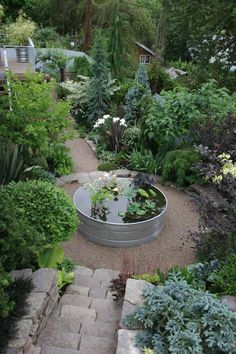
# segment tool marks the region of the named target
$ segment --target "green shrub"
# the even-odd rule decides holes
[[[144,149],[140,150],[134,149],[127,157],[129,162],[128,167],[133,170],[146,172],[150,174],[157,174],[160,169],[160,162],[157,156],[154,156],[150,150]]]
[[[16,207],[21,208],[26,219],[40,234],[45,235],[47,243],[56,244],[71,238],[77,227],[77,215],[76,210],[69,196],[61,189],[52,185],[51,183],[38,180],[39,181],[33,181],[12,183],[5,187],[7,191],[14,201]]]
[[[25,206],[27,209],[27,200],[23,201],[26,205],[20,205],[20,203],[16,203],[13,192],[9,190],[9,185],[6,187],[0,187],[0,201],[1,199],[0,208],[0,262],[3,266],[5,270],[10,271],[14,269],[18,269],[35,266],[37,262],[38,251],[42,246],[46,244],[46,236],[35,227],[34,220],[31,221],[30,217],[25,214]],[[38,206],[40,211],[41,202]],[[10,188],[14,187],[13,183]]]
[[[12,99],[12,111],[8,109],[9,103],[7,95],[0,97],[0,105],[2,107],[0,118],[0,136],[10,141],[16,145],[24,145],[27,153],[27,157],[30,162],[31,158],[35,158],[39,157],[48,158],[51,148],[50,146],[64,143],[70,136],[69,132],[70,120],[68,119],[70,106],[68,102],[60,100],[55,100],[52,94],[55,89],[55,81],[46,82],[42,75],[29,73],[25,75],[25,80],[21,81],[14,78],[11,79]],[[28,167],[33,165],[29,162]]]
[[[108,172],[113,170],[118,169],[118,165],[114,162],[103,162],[99,164],[97,169],[100,171],[106,171]]]
[[[148,72],[150,84],[151,88],[154,93],[160,93],[163,89],[168,90],[169,90],[173,89],[174,83],[173,85],[173,81],[168,73],[165,72],[164,68],[160,66],[159,62],[155,61],[148,66]]]
[[[75,57],[74,60],[72,70],[76,75],[89,76],[90,76],[91,73],[89,61],[88,61],[87,57]]]
[[[72,158],[70,154],[70,149],[64,145],[60,144],[56,144],[58,145],[53,146],[53,149],[49,159],[50,163],[52,166],[52,168],[56,175],[60,176],[63,175],[67,175],[73,172],[73,167],[74,167]]]
[[[26,179],[38,180],[38,179],[49,182],[53,184],[57,183],[56,182],[56,176],[51,173],[43,169],[39,166],[34,166],[31,168],[26,169],[24,175],[24,179],[28,180]]]
[[[126,318],[125,324],[129,326],[134,322],[138,322],[142,324],[146,330],[141,334],[137,336],[137,344],[141,349],[148,348],[153,349],[155,353],[161,353],[186,354],[193,353],[198,354],[207,353],[212,354],[219,353],[233,353],[235,348],[236,334],[236,314],[230,311],[227,306],[220,303],[213,294],[192,288],[182,277],[180,273],[172,272],[165,284],[160,286],[149,285],[143,292],[144,300],[144,305],[139,308],[132,314]]]
[[[11,283],[11,279],[8,273],[4,271],[4,270],[0,264],[0,319],[2,322],[2,319],[7,317],[14,307],[14,302],[10,297],[7,291],[7,289]]]
[[[223,294],[227,294],[236,296],[236,254],[231,254],[233,255],[229,256],[226,260],[216,272],[214,272],[213,277],[213,286],[217,292],[219,292]]]
[[[178,187],[180,187],[196,182],[200,178],[196,172],[192,170],[194,164],[200,160],[199,154],[192,148],[187,148],[185,149],[174,150],[167,153],[164,159],[162,174],[162,180],[164,181],[171,180],[175,182]]]
[[[130,149],[132,149],[137,148],[140,143],[141,135],[141,131],[140,127],[135,125],[135,126],[130,127],[125,130],[122,140],[122,145],[127,148]]]

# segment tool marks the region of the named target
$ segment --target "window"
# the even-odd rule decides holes
[[[151,56],[149,55],[141,55],[140,58],[140,63],[144,64],[148,64],[151,63]]]

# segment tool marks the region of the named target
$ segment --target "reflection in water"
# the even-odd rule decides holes
[[[133,222],[138,222],[142,220],[132,220],[121,216],[121,212],[126,213],[131,201],[129,197],[122,195],[118,195],[114,196],[111,200],[107,200],[102,203],[95,203],[97,204],[91,202],[91,197],[89,188],[85,185],[77,190],[75,194],[74,199],[76,205],[79,211],[83,214],[94,219],[104,221],[102,222],[116,223],[121,224]],[[159,215],[164,209],[166,205],[165,197],[159,190],[155,188],[156,198],[155,202],[156,206],[155,211],[155,215]],[[131,182],[127,179],[123,181],[119,179],[119,182],[127,185]],[[151,214],[148,218],[154,217]]]
[[[109,208],[103,205],[102,206],[100,205],[92,204],[91,211],[91,217],[97,220],[97,219],[106,222],[107,220],[107,215],[110,214]]]

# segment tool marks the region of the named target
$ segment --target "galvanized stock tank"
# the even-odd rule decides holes
[[[129,223],[110,222],[106,221],[98,220],[92,217],[90,212],[91,206],[88,201],[89,197],[88,188],[88,184],[83,185],[85,186],[79,188],[75,193],[73,199],[77,209],[80,221],[78,229],[81,234],[91,241],[105,246],[116,247],[129,247],[143,244],[156,239],[161,232],[165,225],[165,221],[167,212],[167,200],[164,194],[157,188],[153,186],[158,193],[161,194],[165,201],[165,206],[160,214],[144,221]],[[131,182],[131,179],[123,178],[118,178],[118,180],[125,180]]]
[[[16,47],[16,52],[17,62],[20,63],[28,63],[29,59],[28,58],[28,47]]]

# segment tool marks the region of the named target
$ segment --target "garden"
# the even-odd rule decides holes
[[[112,280],[111,288],[116,300],[123,301],[127,279],[142,279],[150,284],[143,290],[143,304],[125,319],[127,328],[137,322],[143,331],[136,338],[136,344],[142,353],[197,353],[234,353],[236,346],[236,129],[235,12],[233,1],[228,1],[223,9],[220,1],[216,1],[212,13],[210,0],[198,6],[195,1],[184,0],[178,5],[170,1],[158,0],[152,1],[132,0],[126,5],[123,0],[86,2],[77,5],[71,0],[67,8],[50,0],[16,2],[12,0],[0,3],[0,29],[4,35],[1,44],[26,45],[16,37],[31,37],[38,48],[47,48],[46,54],[39,53],[35,61],[43,63],[41,72],[31,71],[24,73],[24,79],[8,71],[0,102],[0,353],[17,332],[16,318],[24,316],[27,311],[27,297],[33,286],[31,279],[13,279],[10,272],[27,268],[36,271],[41,268],[53,268],[57,273],[57,284],[61,297],[75,278],[74,271],[76,264],[93,268],[112,268],[121,273]],[[135,39],[151,48],[155,54],[148,64],[138,59]],[[66,181],[81,172],[101,176],[82,183],[78,182],[70,184]],[[62,49],[74,49],[85,52],[87,56],[76,58],[69,64]],[[86,147],[96,163],[97,171],[88,168],[89,162],[83,157],[82,146]],[[174,77],[169,74],[170,67],[185,73]],[[72,141],[78,144],[73,152],[69,146]]]

